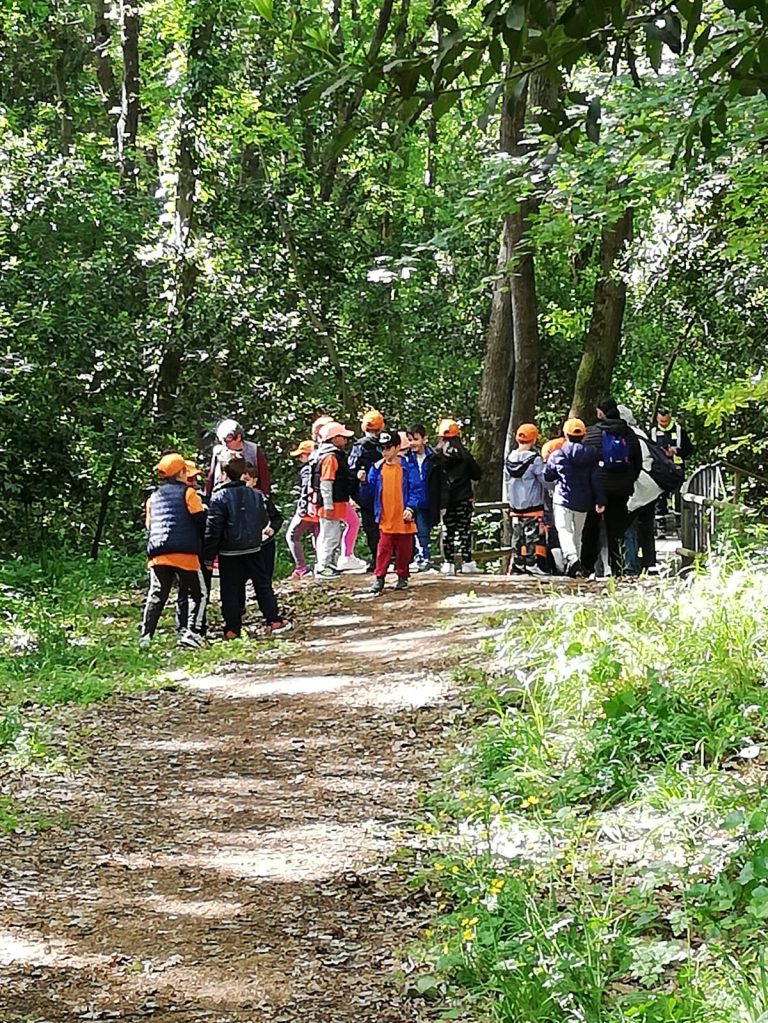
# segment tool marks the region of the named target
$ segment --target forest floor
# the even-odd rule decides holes
[[[53,826],[41,833],[30,828],[0,839],[0,1021],[151,1020],[170,1023],[374,1020],[389,1023],[420,1019],[420,1004],[405,997],[396,978],[409,942],[418,935],[430,912],[388,859],[407,834],[419,793],[435,778],[463,706],[452,681],[452,669],[466,663],[483,638],[494,634],[494,615],[548,600],[535,580],[471,577],[446,580],[435,576],[417,579],[408,592],[369,596],[369,578],[350,578],[335,586],[329,609],[305,622],[255,664],[212,665],[203,676],[175,672],[167,688],[125,695],[87,706],[57,707],[56,715],[76,715],[83,749],[79,767],[65,775],[24,776],[24,804],[42,807]]]

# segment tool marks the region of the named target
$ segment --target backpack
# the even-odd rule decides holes
[[[533,453],[526,459],[518,461],[513,461],[508,458],[505,462],[505,467],[508,477],[512,479],[518,479],[522,478],[527,470],[533,463],[537,457],[537,453]]]
[[[656,441],[649,438],[646,442],[652,459],[652,463],[649,472],[650,477],[662,490],[666,495],[678,491],[684,482],[684,474],[682,470],[664,451]]]
[[[628,442],[626,436],[619,435],[602,429],[601,434],[601,466],[606,472],[617,473],[624,472],[631,468],[631,463]]]

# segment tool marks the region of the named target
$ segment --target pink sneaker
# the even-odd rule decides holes
[[[290,578],[296,580],[300,579],[310,574],[310,570],[305,566],[301,567],[297,567],[291,574]]]

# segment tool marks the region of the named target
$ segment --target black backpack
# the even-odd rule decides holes
[[[646,441],[652,459],[652,463],[649,474],[655,483],[667,494],[673,493],[680,489],[684,481],[684,474],[681,468],[667,455],[660,445],[649,437]]]

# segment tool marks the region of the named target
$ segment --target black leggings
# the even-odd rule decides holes
[[[455,549],[458,544],[463,563],[471,561],[471,526],[473,510],[472,502],[468,500],[446,510],[443,520],[443,547],[444,561],[453,562],[455,555]]]

